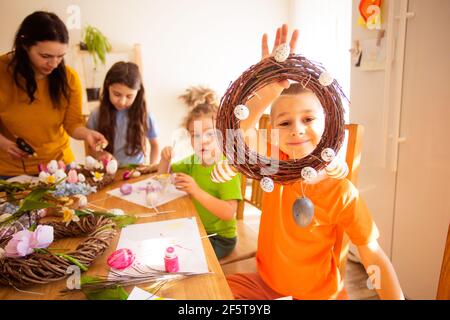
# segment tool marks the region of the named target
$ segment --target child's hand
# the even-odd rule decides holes
[[[288,28],[287,24],[283,24],[282,27],[278,28],[277,29],[275,37],[274,45],[272,49],[271,54],[268,45],[268,38],[267,33],[263,34],[262,41],[262,56],[261,61],[271,56],[276,48],[280,45],[287,42],[288,32]],[[290,48],[290,53],[295,53],[295,50],[297,43],[299,31],[296,28],[293,33],[289,44]],[[283,80],[274,84],[284,89],[288,88],[290,84],[288,80]]]
[[[170,146],[166,147],[164,147],[161,152],[161,160],[163,160],[169,162],[170,162],[173,156],[173,148]]]
[[[177,173],[175,176],[174,183],[177,189],[184,191],[191,195],[195,196],[195,195],[200,189],[195,180],[190,176],[186,174],[182,173]]]

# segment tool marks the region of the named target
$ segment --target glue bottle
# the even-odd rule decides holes
[[[179,270],[179,266],[178,257],[176,253],[175,252],[175,248],[171,246],[170,246],[166,248],[164,260],[165,268],[166,272],[178,272]]]

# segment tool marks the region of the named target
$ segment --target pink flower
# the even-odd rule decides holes
[[[53,242],[54,236],[54,231],[52,226],[39,225],[34,232],[27,230],[23,230],[14,234],[12,239],[8,243],[5,248],[6,257],[16,258],[20,257],[24,257],[34,252],[34,248],[46,248]]]

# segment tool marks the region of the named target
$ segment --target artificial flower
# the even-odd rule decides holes
[[[104,174],[96,171],[94,172],[92,172],[93,178],[94,181],[97,182],[101,181],[103,178]]]
[[[54,238],[54,231],[53,226],[39,225],[34,232],[30,231],[26,229],[18,232],[14,234],[12,239],[8,243],[4,249],[7,257],[16,258],[20,257],[24,257],[34,252],[34,249],[41,248],[46,248],[53,242]]]
[[[76,222],[80,221],[80,219],[75,213],[75,211],[69,208],[65,207],[62,208],[63,218],[63,222],[66,222],[66,226],[70,224],[72,221]]]

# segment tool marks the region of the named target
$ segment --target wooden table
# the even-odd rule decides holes
[[[157,294],[168,298],[201,300],[214,299],[233,299],[230,289],[209,240],[205,237],[202,241],[209,269],[213,273],[187,278],[168,285]],[[59,291],[66,288],[66,279],[54,283],[32,286],[25,290],[41,294],[34,294],[17,291],[9,287],[0,287],[0,300],[13,299],[19,300],[30,299],[64,299],[68,300],[75,299],[85,299],[85,294],[78,292],[62,296]],[[155,217],[139,218],[137,223],[142,223],[189,217],[196,216],[201,236],[207,235],[204,228],[189,197],[185,196],[158,207],[159,211],[175,210],[177,212],[164,214]],[[120,179],[122,175],[118,172],[115,183],[95,194],[89,196],[89,201],[102,208],[119,208],[128,213],[136,213],[153,212],[153,210],[107,195],[106,191],[119,187],[124,181]],[[119,238],[119,234],[114,238],[109,249],[101,256],[97,258],[85,274],[92,275],[107,275],[109,268],[106,263],[107,258],[116,248]],[[55,248],[75,249],[80,240],[72,238],[55,241],[51,246]],[[131,183],[148,178],[148,175],[128,181]],[[127,286],[126,290],[130,292],[133,288]],[[140,285],[141,288],[147,285]]]

